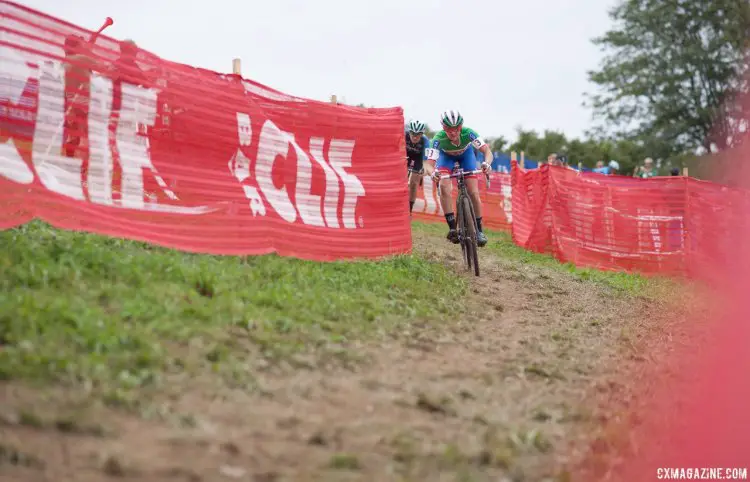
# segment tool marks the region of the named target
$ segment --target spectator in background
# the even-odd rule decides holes
[[[565,166],[567,162],[567,158],[565,156],[558,153],[550,153],[547,159],[547,162],[551,165],[563,167]]]
[[[634,177],[646,178],[650,178],[656,175],[653,164],[653,159],[649,157],[644,160],[644,164],[636,169],[634,173]]]
[[[607,166],[603,166],[603,161],[597,161],[597,167],[592,171],[594,172],[606,175],[617,175],[619,170],[619,164],[616,160],[611,160]]]
[[[680,174],[679,168],[677,167],[673,167],[670,172],[670,175],[673,176],[679,176]]]

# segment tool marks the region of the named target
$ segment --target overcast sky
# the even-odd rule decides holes
[[[590,124],[590,112],[581,105],[584,92],[591,90],[586,71],[597,67],[602,55],[589,39],[604,33],[611,25],[607,13],[617,0],[159,0],[22,0],[23,4],[95,31],[109,15],[115,22],[105,33],[117,39],[133,38],[140,46],[166,59],[222,72],[230,72],[233,58],[242,58],[242,75],[280,91],[302,97],[327,101],[333,93],[350,104],[364,103],[378,107],[403,106],[405,119],[419,118],[435,128],[439,125],[439,112],[449,108],[461,110],[467,125],[486,137],[502,135],[514,141],[516,125],[539,130],[554,129],[579,137]]]

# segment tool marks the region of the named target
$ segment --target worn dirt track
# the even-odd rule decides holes
[[[596,396],[622,389],[618,377],[628,364],[643,362],[637,348],[637,325],[655,309],[643,300],[613,295],[608,287],[576,280],[562,271],[500,259],[481,249],[482,277],[470,279],[469,316],[442,330],[421,329],[395,340],[362,345],[369,361],[355,368],[270,370],[256,374],[257,389],[250,391],[218,388],[210,381],[176,382],[172,395],[164,398],[164,412],[177,415],[156,421],[86,404],[84,395],[47,389],[43,392],[13,383],[0,383],[2,447],[14,447],[16,454],[0,453],[0,481],[234,481],[532,481],[557,480],[563,470],[587,451],[602,414]],[[106,434],[34,427],[18,421],[19,410],[32,407],[36,413],[68,413],[77,406],[85,406],[76,413],[104,428]],[[461,251],[438,236],[416,232],[414,249],[466,273],[458,258]],[[14,457],[22,463],[3,464],[1,459]]]

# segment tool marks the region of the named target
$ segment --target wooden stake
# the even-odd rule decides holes
[[[233,73],[237,75],[241,75],[241,61],[238,57],[232,60]]]

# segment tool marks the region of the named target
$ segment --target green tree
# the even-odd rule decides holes
[[[568,145],[568,140],[563,133],[555,131],[545,130],[543,136],[540,140],[541,156],[546,159],[549,154],[555,153],[566,154],[567,156],[569,146]]]
[[[607,52],[600,70],[589,72],[589,80],[601,89],[589,97],[589,104],[593,109],[595,117],[604,122],[616,137],[638,138],[659,151],[659,156],[674,156],[685,151],[700,148],[710,151],[713,145],[720,149],[732,143],[731,135],[737,127],[736,119],[745,113],[730,110],[733,98],[747,88],[739,77],[748,69],[744,54],[750,30],[750,2],[743,0],[622,0],[609,14],[617,26],[593,42]]]
[[[542,157],[546,158],[547,154],[543,152],[543,149],[541,145],[541,140],[538,134],[535,130],[526,130],[519,126],[516,128],[517,136],[517,140],[509,146],[509,151],[516,151],[520,157],[520,152],[524,152],[526,158],[538,161],[542,159]]]
[[[549,154],[556,152],[564,153],[568,147],[568,140],[564,134],[556,131],[545,130],[541,137],[535,130],[526,130],[519,126],[516,128],[517,134],[517,140],[509,146],[509,150],[519,152],[523,151],[527,159],[538,161],[546,160]]]
[[[492,152],[498,152],[498,151],[502,152],[508,144],[508,141],[502,136],[497,137],[488,137],[485,142],[490,145]]]

